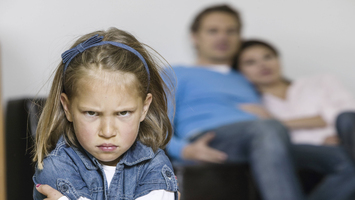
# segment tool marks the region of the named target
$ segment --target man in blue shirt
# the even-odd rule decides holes
[[[197,15],[191,27],[191,32],[197,55],[196,66],[188,67],[174,67],[175,74],[177,79],[175,87],[175,97],[176,111],[173,120],[175,134],[167,149],[169,155],[176,161],[198,161],[216,163],[234,162],[238,163],[249,162],[254,176],[264,200],[292,200],[305,199],[295,174],[292,156],[296,157],[296,162],[303,162],[302,157],[311,166],[324,166],[329,159],[333,161],[328,163],[330,174],[311,196],[310,199],[348,199],[355,189],[355,178],[344,178],[355,175],[354,166],[342,151],[336,150],[322,155],[323,149],[313,146],[306,147],[291,145],[286,128],[279,122],[275,120],[261,120],[256,116],[241,110],[241,105],[245,103],[259,103],[259,96],[250,83],[240,74],[230,67],[241,43],[241,21],[238,13],[227,5],[209,7]]]

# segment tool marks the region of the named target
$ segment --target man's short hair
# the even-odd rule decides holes
[[[240,31],[242,25],[239,13],[234,9],[228,5],[224,4],[222,5],[217,5],[209,7],[208,7],[203,10],[198,14],[197,14],[192,23],[190,29],[191,32],[194,33],[198,32],[199,29],[201,24],[202,19],[207,15],[214,12],[223,12],[229,14],[233,16],[237,22],[239,26],[238,29],[238,31]]]

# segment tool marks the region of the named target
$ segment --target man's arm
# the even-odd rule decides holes
[[[220,151],[214,149],[208,146],[208,143],[213,139],[214,135],[212,134],[207,134],[200,138],[196,142],[190,143],[186,140],[182,138],[179,138],[178,134],[175,132],[167,147],[167,152],[172,158],[207,162],[220,163],[226,160],[227,158],[226,154]],[[175,97],[174,100],[176,101],[168,101],[168,108],[169,118],[174,125],[174,117],[175,105],[179,100],[179,94],[178,90],[181,90],[181,82],[180,83],[180,88],[178,88],[178,84],[177,78],[173,70],[169,68],[163,73],[169,78],[164,78],[164,81],[167,85],[171,91],[173,91]],[[179,108],[177,105],[176,109],[178,110]]]

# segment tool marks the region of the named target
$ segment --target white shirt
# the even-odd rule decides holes
[[[216,72],[223,74],[227,74],[233,69],[228,65],[221,64],[219,65],[213,65],[199,66],[202,68],[208,69],[208,70]],[[199,67],[198,65],[197,67]]]
[[[355,101],[353,97],[334,77],[326,75],[317,76],[299,79],[293,82],[288,89],[286,96],[286,99],[281,99],[270,94],[264,94],[262,100],[265,107],[272,115],[281,120],[289,120],[308,117],[314,117],[319,115],[327,122],[327,126],[323,128],[303,129],[294,130],[290,132],[291,140],[295,143],[311,144],[318,145],[322,144],[326,137],[336,134],[335,123],[336,118],[341,112],[350,110],[355,111]]]
[[[154,190],[152,191],[146,195],[140,197],[135,200],[174,200],[174,192],[163,190]],[[103,165],[103,169],[105,174],[108,186],[109,188],[112,179],[114,175],[116,168],[117,167],[113,166]],[[57,200],[70,200],[65,196],[62,197]],[[84,197],[80,197],[80,198],[76,200],[91,200]]]
[[[149,193],[148,194],[138,198],[135,200],[174,200],[174,192],[163,190],[154,190]],[[57,200],[69,200],[66,196],[62,196],[62,197]],[[80,197],[80,198],[76,200],[91,200],[84,197]]]
[[[116,166],[114,166],[102,165],[106,178],[108,186],[109,189],[110,184],[115,172],[116,168]]]

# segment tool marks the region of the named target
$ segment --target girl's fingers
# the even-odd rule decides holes
[[[42,184],[37,184],[36,187],[37,191],[46,196],[48,197],[46,199],[50,200],[54,199],[52,200],[57,200],[61,197],[63,196],[60,192],[55,189],[54,189],[50,186],[45,184],[41,185]]]

